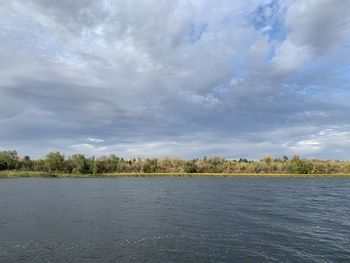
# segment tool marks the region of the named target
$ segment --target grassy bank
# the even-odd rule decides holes
[[[23,171],[0,171],[0,178],[18,178],[22,177],[43,178],[109,178],[132,177],[277,177],[275,178],[284,177],[307,178],[330,177],[346,177],[350,178],[350,174],[280,174],[265,174],[243,173],[111,173],[92,175],[94,174],[78,174],[56,173],[41,172]]]

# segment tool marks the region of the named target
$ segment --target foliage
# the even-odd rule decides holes
[[[303,160],[298,156],[294,156],[288,165],[288,172],[294,174],[311,174],[313,170],[313,165],[312,163],[307,161],[308,160]]]
[[[64,162],[65,158],[64,157],[61,153],[56,151],[57,152],[52,152],[50,153],[46,156],[45,165],[46,170],[50,172],[54,172],[63,171],[64,169]]]
[[[274,158],[271,156],[266,156],[258,161],[247,160],[242,158],[238,160],[229,160],[219,157],[205,157],[201,159],[187,160],[167,157],[162,159],[152,158],[123,159],[115,155],[103,156],[98,158],[92,157],[88,158],[81,154],[77,154],[70,156],[65,156],[59,152],[51,152],[43,159],[32,160],[28,155],[22,158],[18,156],[16,151],[0,151],[0,170],[7,171],[11,170],[43,173],[48,172],[56,174],[89,174],[100,175],[98,174],[135,173],[139,174],[144,173],[150,174],[153,173],[176,173],[174,174],[188,173],[207,174],[205,173],[220,174],[242,173],[255,174],[350,174],[350,161],[335,161],[331,160],[303,159],[296,155],[290,159],[286,155],[281,158]]]
[[[193,161],[189,161],[185,162],[184,167],[184,171],[187,173],[194,173],[198,172],[198,168],[196,164],[196,162],[194,159]]]
[[[159,167],[158,164],[158,160],[156,159],[146,159],[143,165],[143,172],[148,173],[155,173],[157,172]]]
[[[79,174],[85,174],[90,172],[90,169],[88,161],[82,154],[76,154],[71,157],[72,167],[72,173]]]
[[[17,162],[18,158],[17,153],[16,151],[4,151],[0,152],[0,170],[8,170],[15,169],[16,167]]]

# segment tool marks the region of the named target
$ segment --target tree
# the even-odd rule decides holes
[[[115,155],[114,154],[110,155],[108,160],[109,162],[109,169],[110,171],[108,172],[117,172],[119,167],[119,163],[120,159]]]
[[[265,155],[261,160],[261,161],[266,163],[268,166],[271,165],[272,160],[273,162],[273,157],[270,155]]]
[[[71,157],[72,161],[72,164],[73,168],[72,173],[79,174],[85,174],[89,172],[89,167],[86,159],[84,155],[80,154],[76,154]]]
[[[42,172],[46,170],[46,165],[45,160],[41,159],[37,160],[35,160],[34,163],[34,171],[38,171]]]
[[[196,164],[196,161],[194,160],[190,161],[185,162],[184,167],[184,171],[187,173],[194,173],[198,172],[198,168]]]
[[[22,161],[21,166],[22,169],[27,170],[31,170],[33,166],[33,162],[31,160],[29,156],[25,156]]]
[[[304,160],[300,159],[301,158],[297,155],[295,155],[291,160],[289,163],[288,167],[288,171],[289,173],[298,174],[308,174],[312,173],[313,168],[313,164]]]
[[[56,151],[57,152],[52,152],[47,155],[45,161],[45,166],[48,172],[54,172],[63,171],[64,167],[64,162],[65,158],[64,157],[61,153]]]
[[[99,173],[99,172],[96,160],[95,161],[95,157],[92,157],[88,159],[89,164],[90,162],[89,168],[90,166],[90,173],[95,175]]]
[[[223,164],[225,163],[225,159],[220,157],[212,157],[207,159],[207,171],[205,172],[214,173],[218,173],[222,172],[223,168]]]
[[[157,159],[146,159],[143,165],[143,172],[148,173],[155,173],[157,172],[159,167],[158,168],[158,163]]]
[[[16,151],[1,151],[0,154],[0,170],[8,170],[15,169],[17,165],[18,158],[17,153]]]

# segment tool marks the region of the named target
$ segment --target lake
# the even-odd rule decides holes
[[[162,178],[66,179],[0,179],[0,262],[181,262],[350,262],[350,179],[342,178],[214,178],[207,177],[193,178],[160,177]]]

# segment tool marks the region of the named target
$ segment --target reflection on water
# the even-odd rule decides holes
[[[116,179],[0,179],[0,262],[125,262],[134,261],[141,262],[281,262],[350,262],[350,179],[340,178],[301,179],[257,178],[120,178]]]

